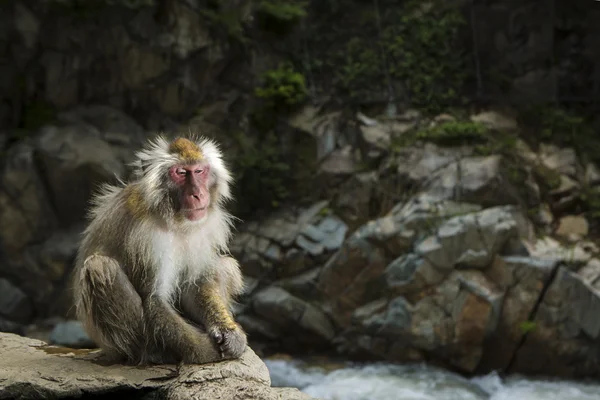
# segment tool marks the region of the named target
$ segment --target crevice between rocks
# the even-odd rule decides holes
[[[544,283],[544,285],[531,311],[527,320],[529,322],[535,322],[535,318],[537,314],[539,308],[544,299],[547,292],[554,281],[557,275],[559,269],[562,264],[561,262],[557,262],[553,268],[548,278]],[[507,365],[504,369],[504,373],[509,373],[512,369],[517,357],[518,353],[525,343],[527,339],[529,332],[524,332],[519,341]]]

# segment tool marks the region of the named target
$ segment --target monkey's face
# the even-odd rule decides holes
[[[207,215],[210,203],[209,181],[210,173],[210,168],[208,164],[204,163],[190,165],[178,165],[174,166],[169,169],[169,176],[174,188],[174,198],[176,207],[178,212],[182,213],[185,218],[190,221],[200,221]]]

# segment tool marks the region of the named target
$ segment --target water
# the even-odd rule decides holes
[[[495,373],[471,379],[465,378],[453,373],[424,365],[393,365],[382,363],[366,365],[317,366],[294,360],[265,360],[270,372],[273,386],[283,386],[296,387],[313,397],[325,400],[503,400],[600,400],[600,383],[585,383],[524,378],[516,376],[503,380]]]

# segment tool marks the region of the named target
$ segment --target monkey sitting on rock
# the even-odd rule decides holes
[[[232,179],[215,142],[205,138],[178,138],[170,142],[159,136],[137,153],[135,179],[130,183],[118,186],[106,185],[93,197],[89,226],[85,229],[76,260],[73,285],[76,314],[88,334],[110,358],[138,364],[153,364],[181,362],[199,364],[240,357],[247,345],[246,334],[234,320],[230,310],[231,300],[244,289],[238,262],[227,255],[233,217],[224,210],[224,202],[232,197],[229,185]]]

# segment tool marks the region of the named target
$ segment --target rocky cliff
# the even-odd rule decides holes
[[[231,249],[242,263],[249,287],[236,313],[256,344],[266,351],[334,351],[345,356],[402,361],[427,360],[469,373],[496,370],[581,376],[598,375],[596,310],[600,261],[595,241],[599,201],[598,145],[592,125],[569,113],[548,108],[527,118],[509,107],[466,108],[459,95],[473,87],[512,98],[557,97],[573,92],[585,97],[598,86],[583,80],[597,56],[589,41],[594,31],[589,22],[599,11],[589,6],[586,20],[577,19],[577,6],[548,20],[532,2],[494,7],[457,2],[457,8],[382,1],[379,9],[363,2],[353,5],[371,13],[354,13],[341,2],[318,2],[305,9],[295,3],[179,0],[114,2],[92,1],[2,1],[0,19],[2,61],[0,119],[2,126],[0,185],[0,330],[32,335],[55,326],[57,317],[72,317],[67,283],[89,195],[97,183],[127,176],[132,152],[154,131],[196,130],[220,140],[237,175],[238,213],[244,217]],[[548,68],[546,56],[572,42],[561,62]],[[459,43],[477,53],[478,64],[451,50]],[[373,39],[380,40],[389,59],[373,50]]]

